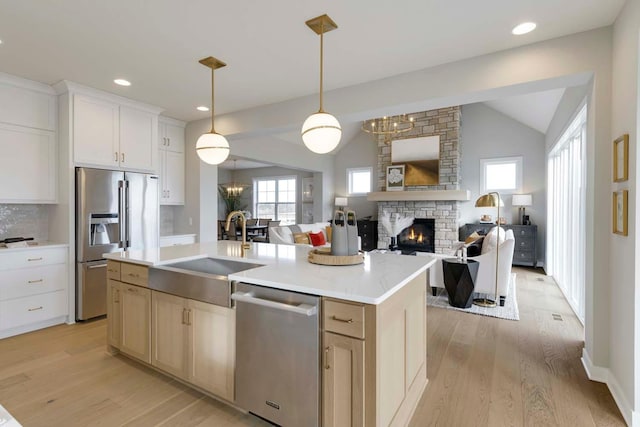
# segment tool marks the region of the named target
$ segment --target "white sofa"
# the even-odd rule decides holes
[[[298,232],[297,229],[304,233],[311,232],[316,233],[321,231],[324,235],[328,245],[330,244],[327,238],[326,229],[330,224],[327,222],[325,223],[299,224],[292,226],[278,226],[269,228],[269,242],[276,244],[288,244],[290,245],[295,244],[293,233]]]
[[[499,246],[498,285],[498,294],[500,298],[500,305],[503,306],[506,298],[508,295],[509,285],[512,278],[511,269],[515,244],[515,240],[512,230],[506,230],[505,239]],[[495,297],[495,286],[496,257],[495,249],[478,256],[468,258],[479,262],[479,267],[474,289],[474,293],[487,294],[489,298]],[[429,282],[435,296],[438,287],[444,288],[443,269],[441,260],[444,258],[451,258],[451,255],[445,255],[435,254],[437,261],[430,270],[429,278]]]
[[[311,245],[295,243],[293,233],[298,231],[304,233],[312,232],[313,233],[322,232],[327,243],[322,247],[330,247],[331,245],[326,232],[326,227],[330,226],[329,222],[324,223],[298,224],[291,226],[285,226],[269,227],[269,242],[276,244],[285,244],[292,245],[294,244],[312,247]],[[358,235],[358,248],[361,249],[361,239]]]

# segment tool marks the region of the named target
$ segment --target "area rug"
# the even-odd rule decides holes
[[[427,305],[430,306],[449,309],[456,310],[468,313],[494,317],[510,320],[519,320],[519,312],[516,295],[516,274],[513,272],[508,294],[504,306],[499,305],[493,308],[487,307],[482,307],[474,305],[467,309],[454,307],[449,304],[446,289],[442,288],[438,288],[438,292],[435,297],[432,294],[430,289],[427,296]]]

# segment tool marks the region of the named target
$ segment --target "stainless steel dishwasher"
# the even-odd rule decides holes
[[[320,337],[319,318],[321,299],[316,296],[239,283],[231,298],[236,301],[236,350],[235,405],[281,426],[320,426]]]

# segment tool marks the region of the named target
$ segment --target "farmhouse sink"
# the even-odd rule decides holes
[[[262,264],[250,263],[210,258],[203,258],[194,260],[178,262],[149,268],[149,287],[155,290],[182,297],[222,306],[230,307],[232,303],[230,296],[233,290],[233,283],[227,278],[231,274],[263,266]]]

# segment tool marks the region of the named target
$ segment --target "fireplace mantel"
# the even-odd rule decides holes
[[[367,200],[370,201],[470,201],[470,190],[424,190],[422,191],[393,191],[373,192],[367,193]]]

